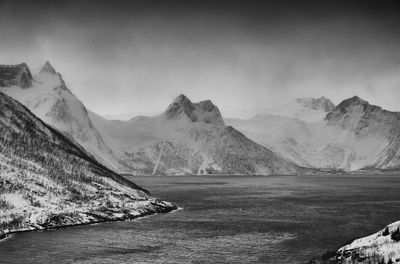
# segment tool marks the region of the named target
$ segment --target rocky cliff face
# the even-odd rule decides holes
[[[224,123],[223,119],[219,110],[217,106],[216,106],[209,100],[202,101],[197,103],[192,103],[185,95],[181,94],[174,101],[167,109],[165,112],[166,117],[170,119],[175,119],[186,118],[193,122],[200,122],[217,125],[223,125]]]
[[[31,87],[32,85],[33,78],[30,71],[28,67],[25,63],[21,63],[23,64],[15,65],[0,65],[0,87],[3,86],[18,86],[21,88],[25,89]]]
[[[91,157],[81,147],[74,144],[60,133],[48,126],[35,116],[26,108],[10,97],[0,92],[0,231],[9,230],[13,231],[50,228],[60,226],[98,222],[110,220],[117,220],[132,219],[141,215],[173,210],[175,207],[171,204],[156,200],[148,196],[147,191],[103,166]]]

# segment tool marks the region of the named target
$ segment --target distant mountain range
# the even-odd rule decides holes
[[[330,170],[357,171],[398,170],[400,165],[399,139],[400,113],[387,111],[377,106],[371,105],[359,97],[355,96],[343,101],[335,107],[332,102],[325,98],[310,98],[298,99],[287,104],[259,115],[251,119],[244,120],[238,119],[226,119],[226,123],[235,127],[250,138],[286,158],[301,166]]]
[[[184,95],[178,96],[163,113],[155,116],[139,116],[127,121],[108,120],[88,110],[82,103],[66,86],[60,74],[47,62],[38,74],[32,75],[26,64],[0,66],[0,90],[22,103],[47,124],[64,134],[74,143],[81,146],[91,157],[110,169],[119,173],[139,175],[226,174],[302,174],[320,170],[366,171],[389,170],[396,170],[400,167],[398,146],[399,142],[399,113],[386,111],[357,97],[345,100],[336,106],[328,98],[300,98],[274,108],[267,108],[252,119],[223,119],[217,106],[208,100],[194,103]]]
[[[165,112],[157,116],[149,117],[137,117],[127,121],[113,121],[107,120],[93,113],[88,114],[107,144],[120,159],[131,168],[127,173],[132,173],[164,175],[179,174],[259,174],[263,175],[276,174],[301,174],[304,169],[282,158],[258,144],[252,141],[232,127],[226,126],[217,107],[209,100],[193,104],[185,95],[179,95]]]

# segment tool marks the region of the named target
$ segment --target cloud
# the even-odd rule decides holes
[[[95,1],[85,1],[72,5],[67,1],[38,1],[34,3],[21,1],[0,2],[0,63],[18,63],[25,61],[35,69],[48,60],[62,73],[70,88],[89,108],[99,113],[153,112],[164,110],[175,95],[184,93],[194,100],[211,99],[217,104],[223,113],[239,115],[241,111],[256,112],[260,109],[297,97],[325,95],[336,102],[356,94],[390,109],[399,110],[398,102],[400,94],[397,90],[400,65],[400,40],[397,31],[400,26],[399,9],[387,0],[384,4],[371,1],[363,1],[363,5],[356,1],[306,1],[301,3],[276,1],[256,1],[251,5],[244,1],[170,1],[166,2],[150,1],[119,1],[112,4]]]

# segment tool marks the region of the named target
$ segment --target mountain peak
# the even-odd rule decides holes
[[[50,63],[49,61],[46,61],[44,65],[42,67],[40,71],[41,72],[47,72],[52,74],[56,74],[56,70],[54,68]]]
[[[166,114],[169,119],[178,117],[182,113],[187,115],[193,122],[196,121],[192,114],[194,107],[192,103],[189,98],[182,94],[181,94],[175,98],[173,102],[169,105],[166,111]]]
[[[344,100],[338,105],[338,109],[339,108],[343,110],[346,109],[351,106],[360,105],[369,105],[369,103],[356,95],[352,97]]]
[[[177,97],[176,97],[172,104],[170,104],[165,113],[166,117],[170,119],[178,119],[182,117],[182,116],[188,118],[192,122],[201,122],[205,123],[223,125],[224,123],[222,117],[218,108],[210,100],[206,100],[196,103],[192,103],[190,99],[183,94],[181,94]]]
[[[352,102],[363,103],[367,102],[368,104],[368,102],[364,100],[356,95],[352,97],[348,99],[346,99]]]
[[[33,78],[29,69],[29,68],[26,63],[20,63],[22,64],[12,65],[0,65],[0,87],[5,87],[17,85],[21,88],[28,88],[32,86],[32,84]]]
[[[365,115],[365,113],[370,113],[380,111],[382,111],[382,108],[377,106],[371,105],[366,101],[357,96],[353,96],[353,97],[343,100],[334,110],[327,114],[325,120],[327,120],[329,125],[340,124],[344,128],[351,128],[355,129],[358,134],[358,125],[361,120],[368,117],[370,114]]]

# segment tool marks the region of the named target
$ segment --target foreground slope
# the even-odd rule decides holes
[[[0,65],[0,91],[12,97],[24,105],[47,124],[55,128],[80,145],[100,162],[113,170],[117,170],[123,166],[114,156],[110,148],[104,142],[101,136],[93,125],[88,115],[87,110],[80,100],[68,89],[61,75],[53,67],[49,62],[46,62],[38,74],[32,75],[27,65],[23,63],[18,65]]]
[[[93,113],[90,116],[95,126],[106,142],[124,163],[129,164],[135,173],[152,174],[257,174],[263,175],[276,174],[295,174],[302,173],[303,169],[280,157],[264,147],[253,142],[231,126],[226,126],[217,107],[209,100],[196,103],[191,102],[185,95],[179,95],[162,115],[151,117],[140,116],[127,121],[113,121],[107,120]]]
[[[69,139],[45,124],[22,105],[10,97],[0,92],[0,230],[25,230],[50,228],[60,226],[115,220],[132,219],[141,215],[170,211],[175,208],[172,204],[156,200],[150,197],[145,190],[108,169],[86,154],[82,148],[73,144]]]
[[[342,247],[335,252],[325,254],[322,258],[311,261],[311,263],[332,264],[377,264],[398,263],[400,260],[400,220],[391,224],[379,231],[369,236],[357,239],[347,245]]]

